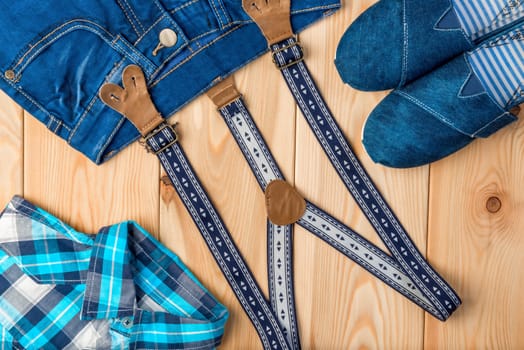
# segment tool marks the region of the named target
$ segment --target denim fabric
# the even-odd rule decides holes
[[[405,85],[458,55],[470,49],[477,43],[522,19],[524,15],[524,3],[507,0],[484,0],[480,1],[462,0],[382,0],[362,14],[348,29],[342,38],[338,48],[335,62],[343,81],[360,90],[383,90]]]
[[[136,63],[144,70],[153,99],[163,116],[168,117],[212,85],[216,79],[230,74],[268,50],[266,41],[257,27],[243,10],[239,0],[150,0],[80,1],[54,0],[44,2],[0,0],[0,71],[0,88],[54,132],[96,163],[104,162],[138,137],[138,132],[124,117],[106,107],[98,97],[98,89],[106,82],[119,82],[124,66]],[[292,24],[296,32],[317,20],[328,15],[340,7],[340,0],[294,0],[292,4]],[[159,50],[156,56],[152,53],[159,42],[159,32],[167,27],[179,36],[175,46]]]
[[[388,166],[404,168],[426,164],[442,158],[462,148],[478,137],[487,137],[501,128],[516,120],[516,117],[498,105],[487,92],[477,79],[464,53],[438,69],[402,88],[395,90],[382,101],[371,114],[364,127],[363,142],[368,153],[374,161]],[[508,104],[508,109],[514,106]]]
[[[451,9],[450,0],[434,0],[430,1],[410,0],[382,0],[362,14],[348,29],[342,38],[338,48],[335,61],[342,80],[357,89],[368,91],[383,90],[400,86],[420,76],[458,54],[472,48],[473,44],[461,29],[458,17],[454,19],[444,15]],[[442,19],[446,19],[443,23],[439,26]]]

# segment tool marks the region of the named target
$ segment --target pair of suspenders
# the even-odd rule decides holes
[[[267,39],[274,63],[281,72],[298,106],[341,179],[388,249],[389,255],[335,218],[303,198],[284,178],[235,85],[232,77],[224,79],[208,91],[208,95],[215,104],[234,137],[266,197],[268,246],[268,274],[270,301],[266,299],[199,180],[181,147],[175,128],[162,118],[150,98],[145,78],[139,66],[128,66],[123,73],[123,88],[113,84],[104,84],[99,95],[105,103],[125,116],[137,127],[143,137],[146,148],[156,154],[231,287],[257,331],[265,349],[301,349],[295,309],[293,279],[293,224],[300,225],[358,264],[438,319],[445,321],[461,303],[457,294],[429,264],[418,250],[363,168],[333,117],[314,82],[303,59],[303,52],[290,26],[290,0],[249,1],[243,0],[245,10],[259,26]]]

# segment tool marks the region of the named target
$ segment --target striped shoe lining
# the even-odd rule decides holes
[[[466,33],[474,40],[503,27],[519,19],[524,18],[524,0],[452,0],[453,7]]]
[[[510,108],[524,102],[524,29],[518,29],[491,41],[479,47],[467,55],[468,59],[475,73],[480,80],[487,91],[502,108]]]

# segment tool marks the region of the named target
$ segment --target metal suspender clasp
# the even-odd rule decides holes
[[[139,143],[145,147],[148,153],[154,153],[156,156],[174,144],[178,142],[179,138],[178,134],[176,130],[177,123],[173,124],[169,124],[165,122],[161,124],[147,135],[142,138]],[[150,145],[148,141],[166,129],[169,129],[174,135],[173,139],[169,142],[161,147],[160,149],[156,150]]]
[[[304,60],[303,50],[301,45],[296,36],[290,42],[290,43],[282,47],[274,48],[276,46],[270,46],[270,50],[272,51],[272,59],[277,68],[281,70],[289,67],[295,64]],[[277,61],[277,55],[295,47],[297,47],[301,57],[296,57],[296,55],[293,55],[294,59],[289,61],[282,65]]]

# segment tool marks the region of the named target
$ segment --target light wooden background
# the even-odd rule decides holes
[[[478,141],[452,156],[429,166],[406,170],[396,170],[373,164],[365,153],[360,142],[361,128],[366,117],[385,94],[358,92],[342,84],[332,64],[336,46],[346,27],[374,1],[370,0],[352,0],[335,15],[314,25],[300,36],[313,75],[338,121],[379,187],[418,246],[437,270],[457,289],[464,303],[446,324],[436,320],[301,228],[295,230],[295,277],[300,331],[303,349],[524,349],[524,190],[524,125],[513,124],[486,140]],[[85,232],[95,233],[101,226],[129,219],[136,220],[180,256],[198,277],[231,311],[222,349],[261,349],[258,337],[220,272],[200,235],[173,189],[165,183],[157,159],[135,144],[99,168],[68,146],[0,92],[0,202],[2,207],[14,194],[19,194]],[[306,197],[378,244],[379,239],[348,194],[305,122],[269,56],[265,56],[234,75],[240,90],[284,173]],[[258,280],[267,294],[265,219],[262,193],[227,128],[206,97],[201,97],[173,117],[179,124],[183,146]],[[488,210],[487,202],[500,200],[500,211]]]

